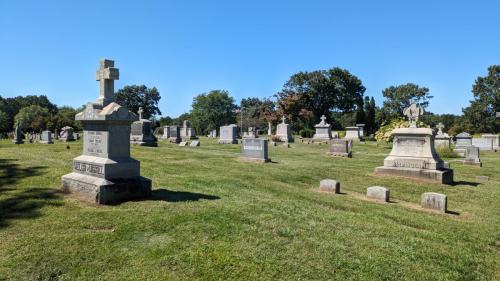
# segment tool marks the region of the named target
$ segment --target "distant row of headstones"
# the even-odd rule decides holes
[[[48,130],[43,131],[39,134],[40,133],[28,133],[24,134],[17,125],[14,132],[14,138],[12,142],[15,144],[22,144],[25,140],[31,143],[37,142],[44,144],[52,144],[53,140],[68,141],[72,141],[76,140],[80,138],[80,134],[74,132],[72,127],[68,126],[62,128],[59,134],[52,132]]]

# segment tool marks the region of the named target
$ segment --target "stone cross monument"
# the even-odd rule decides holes
[[[140,106],[138,112],[139,116],[139,120],[143,119],[143,108],[141,107]]]
[[[441,122],[437,124],[436,127],[438,130],[438,134],[441,135],[443,134],[443,131],[442,131],[445,127],[443,123],[442,124]]]
[[[327,123],[326,124],[326,119],[325,115],[322,115],[320,119],[321,119],[320,123],[315,125],[315,133],[313,137],[313,140],[322,141],[328,141],[332,139],[331,132],[331,125]]]
[[[118,69],[113,67],[115,62],[103,58],[100,62],[100,68],[97,72],[97,79],[100,83],[100,96],[96,103],[88,103],[84,110],[76,115],[75,119],[81,122],[83,129],[83,154],[73,159],[72,172],[61,177],[62,191],[74,195],[80,200],[103,204],[110,204],[122,201],[150,196],[151,192],[151,180],[140,176],[140,162],[130,157],[130,143],[131,123],[138,120],[137,116],[126,108],[114,102],[113,81],[118,79]]]
[[[409,106],[411,107],[406,108],[403,112],[404,115],[407,116],[410,124],[410,128],[417,128],[417,123],[420,115],[423,115],[424,112],[422,108],[416,105],[418,104],[414,103],[413,103]]]

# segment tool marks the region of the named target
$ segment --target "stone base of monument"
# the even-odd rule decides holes
[[[251,158],[249,157],[239,157],[239,160],[243,162],[260,163],[270,163],[271,161],[272,160],[268,158],[268,159]]]
[[[352,158],[352,152],[347,153],[337,152],[327,152],[327,154],[333,157],[341,157]]]
[[[227,140],[221,139],[220,141],[219,139],[219,144],[238,144],[238,140],[236,139],[231,140]]]
[[[143,146],[156,147],[158,146],[157,142],[143,141],[135,140],[131,140],[130,142],[132,145]]]
[[[464,148],[456,148],[452,150],[457,154],[457,155],[461,157],[465,157],[466,149]]]
[[[444,184],[453,184],[453,170],[449,169],[435,170],[412,168],[390,167],[382,166],[380,167],[376,167],[374,173],[377,175],[410,178],[419,180],[429,182]]]
[[[53,141],[46,141],[40,140],[39,143],[42,144],[53,144]]]
[[[482,167],[482,162],[479,160],[471,159],[467,159],[462,161],[463,164],[473,166]]]
[[[101,178],[94,177],[73,172],[62,177],[62,185],[61,190],[66,193],[70,194],[78,199],[92,203],[103,204],[115,204],[124,201],[147,198],[147,197],[151,196],[151,180],[140,176],[134,178],[124,179],[108,180]]]

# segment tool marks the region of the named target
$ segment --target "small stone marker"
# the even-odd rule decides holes
[[[352,145],[352,141],[351,140],[339,139],[332,139],[330,142],[330,147],[329,154],[333,156],[347,157],[350,158],[352,157],[352,153],[351,149]]]
[[[485,182],[489,181],[489,177],[487,176],[476,176],[476,180],[477,180],[481,182]]]
[[[340,184],[338,181],[330,179],[325,179],[320,181],[320,186],[319,190],[321,191],[330,192],[334,192],[335,194],[339,194],[340,192]]]
[[[179,143],[179,147],[180,146],[184,147],[188,145],[189,144],[185,141],[183,141]]]
[[[190,147],[199,147],[200,145],[200,141],[198,140],[194,140],[190,143]]]
[[[479,148],[474,146],[470,146],[466,148],[465,156],[465,160],[463,162],[464,164],[469,165],[481,167],[483,165],[482,164],[479,157]]]
[[[421,201],[421,206],[422,208],[438,210],[442,212],[446,212],[447,210],[447,196],[443,194],[431,192],[426,193],[422,194]]]
[[[52,138],[52,134],[51,131],[46,130],[48,131],[42,131],[40,143],[45,144],[53,144]]]
[[[389,202],[390,193],[389,189],[384,187],[378,186],[371,186],[373,187],[368,187],[367,190],[366,196],[369,198],[375,199],[377,200],[381,200],[385,202]]]

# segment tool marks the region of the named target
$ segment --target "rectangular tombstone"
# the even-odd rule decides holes
[[[190,144],[191,147],[199,147],[200,145],[200,141],[198,140],[193,140]]]
[[[220,129],[220,136],[219,143],[222,144],[236,144],[238,143],[237,139],[238,129],[236,125],[232,124],[231,125],[225,126],[221,126]]]
[[[322,191],[328,192],[332,192],[336,194],[340,194],[340,182],[330,179],[325,179],[320,181],[320,186],[319,190]]]
[[[164,139],[169,139],[170,137],[170,126],[164,126],[163,129],[163,134],[161,138]]]
[[[374,186],[367,188],[367,192],[366,196],[369,198],[373,199],[380,200],[387,202],[389,202],[390,191],[387,188],[379,186]]]
[[[268,157],[268,140],[254,138],[256,139],[244,139],[242,143],[242,153],[241,160],[260,162],[264,163],[266,162],[270,162],[270,159]]]
[[[52,132],[50,131],[43,131],[41,135],[41,138],[40,143],[47,144],[51,144],[53,143],[52,138]]]
[[[463,163],[469,165],[482,167],[482,164],[479,157],[480,152],[479,148],[474,146],[466,147],[465,158],[463,162]]]
[[[180,127],[174,125],[169,127],[170,133],[169,141],[172,143],[179,143],[181,142],[180,131]]]
[[[346,132],[345,139],[358,140],[360,140],[360,136],[359,127],[354,127],[354,126],[352,127],[346,127]]]
[[[481,137],[485,139],[491,139],[493,144],[493,149],[499,149],[500,143],[500,137],[499,135],[491,134],[483,134]]]
[[[486,151],[493,151],[493,139],[489,138],[472,138],[472,145],[479,148],[479,150]]]
[[[351,140],[339,139],[334,139],[330,141],[330,147],[329,154],[333,156],[348,157],[352,157],[352,149],[351,151],[352,146],[352,142]]]
[[[437,210],[443,212],[447,212],[447,196],[443,194],[431,192],[426,193],[422,194],[421,199],[421,207],[423,208]]]

